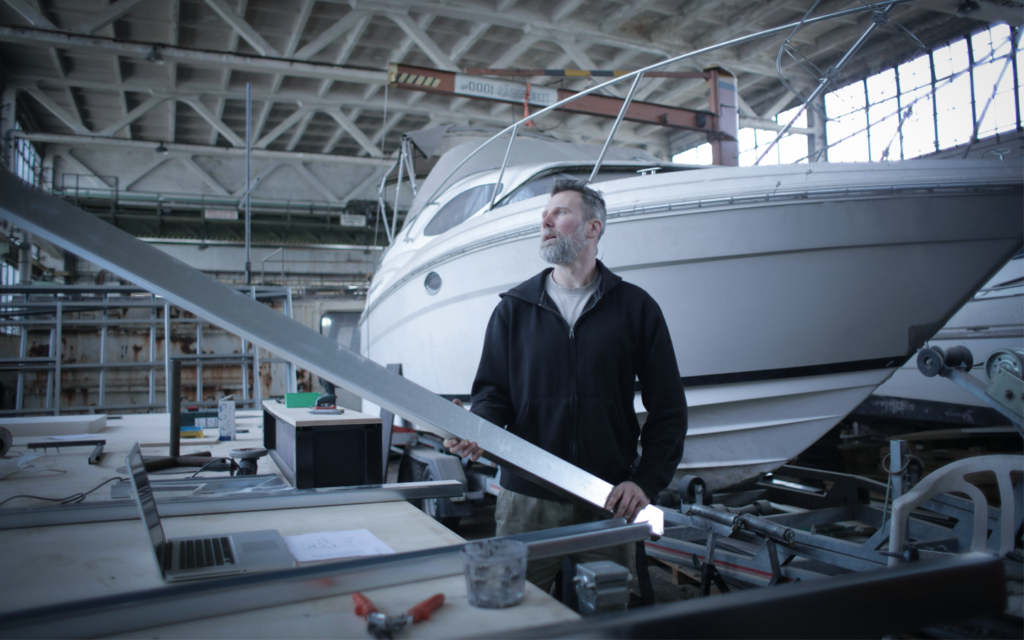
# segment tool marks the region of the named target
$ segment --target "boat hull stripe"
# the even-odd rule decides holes
[[[900,367],[910,359],[911,355],[900,355],[900,356],[826,364],[755,371],[736,372],[698,376],[685,376],[681,378],[684,388],[691,388],[707,386],[799,378]],[[468,403],[472,397],[468,394],[439,394],[449,400],[457,399]],[[638,393],[641,389],[641,383],[637,381],[634,388]]]

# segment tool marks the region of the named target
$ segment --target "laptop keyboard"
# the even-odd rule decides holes
[[[194,539],[179,541],[175,544],[181,545],[180,556],[180,568],[185,569],[201,568],[235,563],[231,550],[230,542],[228,537],[215,537],[217,538]]]

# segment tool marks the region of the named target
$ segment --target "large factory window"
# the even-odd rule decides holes
[[[995,25],[968,37],[923,54],[905,63],[827,93],[824,98],[824,109],[827,116],[825,159],[831,162],[858,162],[907,159],[968,143],[978,122],[978,139],[1021,128],[1021,103],[1024,96],[1024,55],[1021,51],[1011,52],[1010,29],[1007,25]],[[777,137],[776,130],[745,127],[739,130],[739,166],[752,166]],[[791,133],[774,145],[760,164],[807,162],[807,135]],[[689,164],[711,164],[711,145],[704,143],[674,156],[672,161]],[[788,125],[802,109],[802,104],[771,118],[778,125]],[[797,129],[808,127],[805,113],[792,124]]]
[[[977,123],[979,139],[1020,128],[1021,72],[1024,61],[1021,51],[1011,52],[1010,29],[1005,25],[996,25],[972,36],[931,51],[903,64],[825,95],[825,111],[829,118],[827,125],[827,159],[832,162],[872,161],[914,158],[969,142]]]
[[[23,138],[15,138],[14,174],[29,183],[38,186],[42,184],[42,159],[30,141]],[[15,130],[22,130],[20,123],[15,122]]]

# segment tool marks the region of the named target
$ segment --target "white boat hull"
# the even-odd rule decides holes
[[[949,161],[867,165],[820,165],[711,170],[622,180],[601,184],[610,213],[598,257],[617,274],[647,290],[661,305],[670,328],[691,411],[689,432],[679,473],[697,473],[714,489],[756,477],[796,456],[849,413],[912,355],[1019,247],[1022,235],[1020,177],[993,164],[968,166]],[[499,294],[545,268],[537,253],[541,197],[473,218],[419,249],[385,258],[360,325],[362,352],[381,364],[402,363],[405,375],[439,394],[468,395],[480,355],[484,330]],[[918,185],[944,182],[1010,185],[989,191],[920,189]],[[433,296],[425,289],[424,278],[430,271],[441,277],[441,289]]]

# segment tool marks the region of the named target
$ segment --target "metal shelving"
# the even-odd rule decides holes
[[[238,406],[259,406],[262,399],[260,364],[285,363],[287,372],[286,391],[296,392],[296,370],[294,364],[284,358],[264,357],[243,338],[238,353],[202,353],[204,328],[217,326],[197,317],[182,317],[183,311],[159,297],[136,287],[75,285],[57,286],[0,286],[0,331],[18,335],[18,357],[0,358],[0,372],[17,371],[14,409],[0,409],[0,415],[59,414],[63,411],[107,412],[131,410],[170,410],[169,368],[172,355],[169,337],[175,338],[174,326],[195,325],[195,352],[172,356],[196,370],[196,401],[189,403],[200,406],[216,406],[217,400],[203,400],[203,367],[241,366],[241,398]],[[108,371],[147,369],[147,401],[143,403],[107,403]],[[111,328],[147,328],[148,359],[141,361],[114,361],[107,358]],[[87,406],[62,406],[62,375],[65,371],[98,370],[98,398],[95,404]],[[68,362],[64,356],[66,328],[96,328],[99,333],[99,360],[90,362]],[[249,297],[266,302],[281,301],[284,315],[292,317],[291,289],[286,287],[249,286],[234,288]],[[28,373],[46,371],[45,396],[42,407],[26,407]],[[33,356],[29,351],[29,333],[43,334],[47,356]],[[164,369],[165,388],[164,403],[157,402],[156,373]],[[149,308],[149,318],[125,317],[129,310]],[[163,360],[157,360],[157,344],[163,338]],[[119,310],[122,317],[111,317],[114,309]],[[58,344],[63,357],[56,357]],[[253,378],[251,390],[249,383],[250,370]]]

